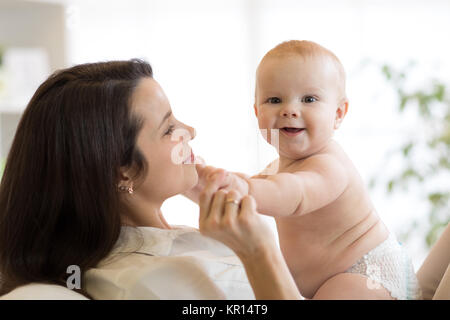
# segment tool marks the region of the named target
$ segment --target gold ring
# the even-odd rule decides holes
[[[227,203],[233,203],[239,206],[239,201],[234,199],[228,199],[224,202]]]

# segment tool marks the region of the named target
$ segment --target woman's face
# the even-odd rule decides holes
[[[133,185],[135,191],[133,196],[146,201],[161,202],[170,197],[186,191],[196,185],[198,177],[193,158],[193,154],[188,143],[195,135],[195,130],[176,119],[172,113],[170,104],[162,89],[153,78],[143,78],[136,88],[132,96],[132,112],[142,117],[143,125],[137,137],[137,146],[146,160],[148,165],[147,174],[139,185]]]

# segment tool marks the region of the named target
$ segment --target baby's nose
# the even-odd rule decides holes
[[[290,118],[299,118],[300,116],[300,111],[298,109],[292,108],[287,108],[282,110],[281,109],[281,114],[279,114],[283,117]]]

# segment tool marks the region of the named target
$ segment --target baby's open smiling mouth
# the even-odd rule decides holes
[[[282,127],[284,128],[280,128],[280,131],[286,135],[292,137],[292,136],[296,136],[303,132],[306,129],[304,128],[286,127]]]

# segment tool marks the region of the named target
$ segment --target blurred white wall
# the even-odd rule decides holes
[[[335,137],[345,148],[366,181],[375,174],[382,175],[396,169],[383,167],[383,160],[389,151],[403,141],[404,137],[415,128],[415,120],[398,115],[394,95],[386,86],[380,75],[381,64],[387,63],[400,68],[412,60],[417,62],[423,73],[417,75],[417,85],[426,85],[419,80],[437,76],[449,80],[450,66],[447,58],[450,54],[448,36],[450,29],[450,1],[428,0],[319,0],[315,1],[283,0],[187,0],[95,0],[53,0],[67,5],[68,57],[70,64],[116,59],[144,58],[153,65],[155,76],[165,90],[177,118],[196,128],[198,137],[191,143],[195,153],[203,157],[211,165],[253,174],[277,155],[259,136],[252,108],[255,68],[265,52],[283,40],[306,39],[317,42],[333,51],[341,60],[348,75],[347,90],[350,106],[348,115]],[[416,193],[388,198],[381,189],[372,191],[372,198],[382,218],[395,233],[401,232],[402,228],[411,218],[425,214],[425,209],[416,199]],[[180,196],[167,201],[163,208],[169,223],[197,226],[198,212],[194,204]],[[426,253],[422,244],[423,238],[409,244],[416,270]]]

